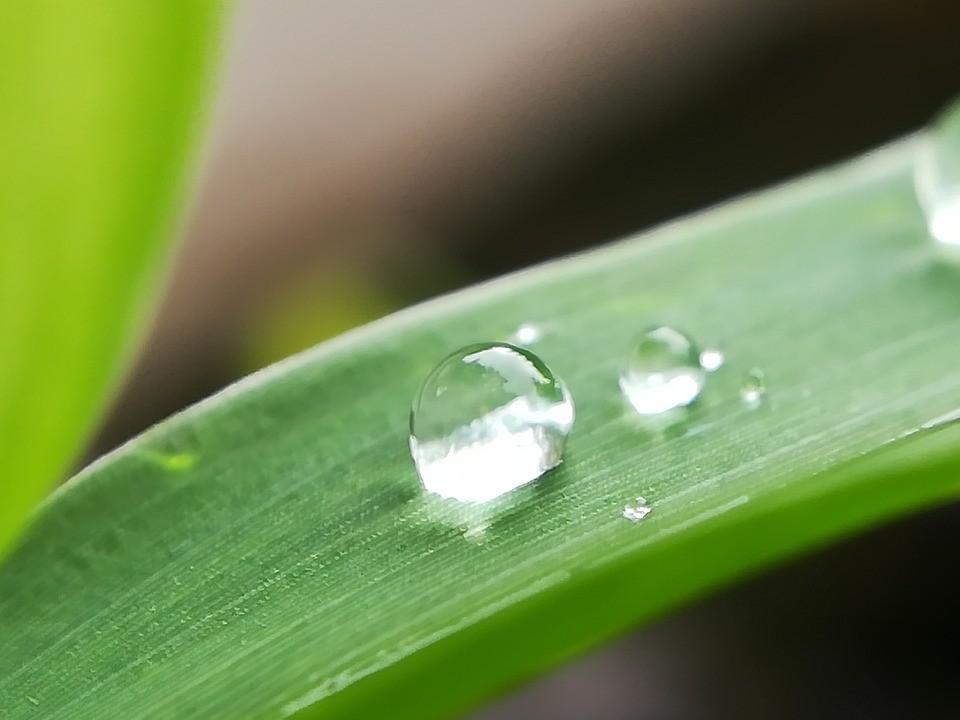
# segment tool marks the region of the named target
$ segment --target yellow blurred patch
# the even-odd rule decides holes
[[[240,368],[244,373],[253,371],[392,312],[401,306],[401,300],[385,289],[369,272],[362,269],[341,264],[328,264],[300,277],[265,302],[251,315],[239,358]]]

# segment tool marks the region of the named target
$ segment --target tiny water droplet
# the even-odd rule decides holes
[[[522,347],[528,347],[537,343],[542,338],[542,331],[537,325],[528,322],[519,325],[510,337],[510,343]]]
[[[719,369],[725,363],[725,357],[722,351],[716,348],[709,348],[701,351],[699,358],[700,365],[706,372],[713,372]]]
[[[960,101],[957,101],[934,121],[917,158],[915,172],[915,186],[919,202],[925,214],[929,233],[938,243],[960,250]]]
[[[27,695],[26,700],[30,703],[35,706],[38,706],[41,702],[36,698],[32,696]]]
[[[680,331],[664,325],[645,330],[634,343],[625,367],[620,376],[620,387],[635,410],[642,415],[658,414],[689,405],[698,398],[704,386],[706,377],[700,361],[700,354],[693,341]]]
[[[461,533],[463,538],[475,544],[482,544],[486,539],[486,533],[490,526],[482,522],[463,528]]]
[[[766,392],[766,385],[765,376],[762,370],[754,368],[745,373],[743,377],[740,390],[741,397],[745,405],[756,407],[761,403]]]
[[[410,451],[425,490],[441,497],[467,502],[486,502],[533,481],[560,462],[574,419],[574,404],[564,384],[533,352],[505,343],[484,343],[465,347],[442,360],[423,382],[413,402],[410,420]]]
[[[642,520],[652,512],[652,508],[644,497],[637,497],[635,505],[626,505],[621,513],[624,518],[633,522],[638,522]]]

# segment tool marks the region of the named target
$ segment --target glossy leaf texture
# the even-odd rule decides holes
[[[839,168],[706,212],[589,254],[552,263],[410,309],[271,367],[154,428],[85,470],[48,501],[22,548],[0,569],[0,707],[9,718],[30,718],[39,707],[47,718],[228,718],[440,718],[468,709],[518,681],[751,571],[882,521],[960,495],[960,430],[952,421],[960,404],[960,271],[937,256],[913,194],[912,161],[923,138],[912,138]],[[416,388],[438,360],[468,343],[508,338],[524,322],[540,328],[532,349],[565,380],[578,408],[563,465],[485,510],[486,532],[471,536],[465,508],[424,496],[408,452],[408,411]],[[642,422],[620,394],[617,377],[636,333],[653,324],[674,325],[703,345],[719,343],[727,357],[687,416],[674,426]],[[758,407],[741,402],[741,375],[762,368],[768,392]],[[652,510],[640,523],[624,519],[622,510],[642,495]]]

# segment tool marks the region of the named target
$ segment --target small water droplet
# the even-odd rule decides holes
[[[482,544],[486,539],[487,530],[489,529],[489,525],[483,522],[482,522],[463,528],[461,533],[463,538],[475,544]]]
[[[38,706],[41,702],[36,698],[32,696],[27,695],[26,700],[30,703],[35,706]]]
[[[765,375],[761,369],[753,368],[745,373],[743,377],[740,390],[741,397],[745,405],[756,407],[761,403],[766,392],[766,386]]]
[[[484,343],[468,346],[448,356],[428,375],[414,399],[410,421],[410,450],[423,485],[427,492],[465,502],[486,502],[533,481],[560,462],[574,419],[574,404],[564,384],[533,352],[506,343]]]
[[[930,235],[945,246],[960,250],[960,101],[957,101],[934,121],[921,149],[917,156],[915,178],[915,186],[919,202],[925,214]]]
[[[537,325],[527,322],[518,326],[509,339],[509,343],[523,347],[529,347],[537,343],[542,338],[542,331]]]
[[[622,512],[624,518],[633,522],[638,522],[644,519],[652,512],[652,508],[644,497],[638,497],[635,504],[625,506]]]
[[[630,353],[627,363],[620,376],[620,387],[635,410],[642,415],[658,414],[689,405],[698,398],[705,384],[705,372],[701,365],[699,351],[690,338],[678,330],[664,325],[646,330],[640,335]]]
[[[722,351],[716,348],[708,348],[701,352],[699,358],[700,365],[706,372],[713,372],[719,369],[725,363],[725,357]]]

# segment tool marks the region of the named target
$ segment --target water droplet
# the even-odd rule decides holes
[[[483,522],[472,525],[463,528],[461,533],[463,538],[475,544],[482,544],[486,539],[486,533],[490,526]]]
[[[26,700],[30,703],[35,706],[38,706],[41,702],[36,698],[32,696],[27,695]]]
[[[708,348],[701,352],[699,358],[700,365],[706,372],[713,372],[719,369],[725,363],[725,357],[722,351],[716,348]]]
[[[564,384],[533,352],[504,343],[483,343],[466,347],[445,358],[426,378],[414,400],[410,421],[410,451],[425,489],[442,497],[468,502],[486,502],[534,480],[559,463],[574,419],[574,404]]]
[[[636,341],[620,378],[620,387],[635,410],[642,415],[658,414],[689,405],[698,398],[705,384],[705,372],[700,363],[700,354],[691,339],[681,332],[671,327],[661,326],[646,330]]]
[[[635,505],[626,505],[621,513],[623,517],[633,522],[639,522],[652,512],[652,508],[644,497],[637,497]]]
[[[917,157],[915,179],[915,186],[919,202],[925,214],[930,235],[944,245],[960,249],[960,100],[951,106],[933,122],[931,131]]]
[[[744,404],[753,407],[759,406],[766,392],[766,387],[765,376],[762,370],[754,368],[745,373],[741,385],[740,393]]]
[[[516,345],[523,347],[528,347],[537,343],[542,338],[542,330],[536,325],[530,322],[519,325],[510,337],[510,343]]]

